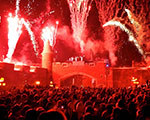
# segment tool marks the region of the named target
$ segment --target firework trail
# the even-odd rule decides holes
[[[21,28],[22,30],[23,20],[22,18],[21,21],[18,17],[19,6],[20,0],[17,0],[16,3],[16,8],[15,15],[16,13],[15,18],[14,16],[13,18],[11,13],[9,14],[8,23],[8,51],[6,56],[8,57],[3,61],[10,62],[11,62],[12,56],[16,47],[16,45],[20,36],[22,32]]]
[[[129,9],[125,9],[126,12],[131,23],[132,24],[136,27],[136,31],[139,31],[140,27],[139,29],[140,25],[134,18],[133,15]]]
[[[53,46],[53,48],[56,43],[56,36],[58,28],[59,22],[60,21],[56,21],[56,25],[55,29],[54,34]]]
[[[73,36],[76,42],[80,44],[80,48],[82,53],[84,50],[84,46],[85,44],[83,39],[82,34],[84,34],[84,31],[86,27],[87,19],[87,18],[89,14],[89,12],[91,8],[91,4],[93,0],[67,0],[68,4],[69,4],[69,8],[71,13],[71,21],[73,32]]]
[[[20,0],[17,0],[16,3],[16,10],[15,13],[17,17],[19,10],[19,8]]]
[[[30,27],[30,25],[29,21],[26,22],[23,18],[19,19],[18,17],[19,7],[20,0],[17,0],[16,3],[16,8],[15,15],[16,13],[15,17],[12,17],[12,14],[9,15],[8,22],[9,23],[8,28],[9,29],[8,32],[8,52],[6,56],[8,57],[4,60],[10,62],[12,58],[12,56],[16,47],[16,45],[22,32],[22,30],[21,30],[23,25],[25,25],[26,28],[29,34],[30,35],[34,50],[37,56],[38,54],[36,47],[37,47],[33,32],[32,31]]]
[[[142,46],[144,40],[148,41],[148,38],[150,38],[150,30],[148,30],[148,24],[146,28],[147,20],[149,19],[150,15],[148,4],[149,2],[146,0],[130,0],[130,3],[129,1],[115,0],[96,0],[96,4],[99,12],[99,21],[105,26],[111,26],[109,27],[104,27],[104,33],[106,37],[105,38],[105,42],[108,43],[110,48],[109,48],[104,48],[110,52],[113,51],[115,56],[115,51],[116,51],[119,46],[115,46],[115,48],[111,48],[112,47],[114,47],[115,39],[111,39],[112,41],[106,38],[108,38],[114,35],[119,36],[118,31],[120,30],[117,28],[119,27],[129,35],[129,41],[131,41],[134,43],[138,50],[140,54],[142,54],[144,57],[145,58],[144,52],[141,46]],[[118,26],[116,29],[118,29],[117,32],[113,33],[113,29],[112,32],[112,33],[108,30],[105,29],[112,29],[112,28],[113,24],[114,26]],[[150,47],[150,40],[149,42],[149,49]],[[108,42],[107,41],[107,40],[111,42],[110,43]],[[106,44],[105,46],[107,46]],[[116,50],[115,49],[116,47]]]
[[[8,62],[10,62],[13,54],[16,47],[16,45],[20,36],[22,32],[22,29],[21,31],[24,19],[21,19],[21,20],[17,17],[19,16],[12,17],[12,16],[11,12],[9,15],[8,22],[8,47],[9,47],[7,55],[6,54]]]
[[[143,50],[134,36],[133,31],[132,33],[129,29],[128,30],[126,26],[118,21],[109,21],[102,26],[104,27],[112,25],[120,27],[120,29],[124,31],[128,34],[129,38],[129,41],[133,42],[137,48],[140,54],[145,55],[144,54]],[[145,57],[146,56],[144,56],[144,57]]]
[[[23,20],[23,24],[24,24],[30,36],[33,46],[35,52],[38,57],[37,46],[35,39],[34,34],[31,29],[30,26],[30,25],[29,21],[27,21]]]

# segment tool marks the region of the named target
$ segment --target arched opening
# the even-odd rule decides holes
[[[65,76],[60,79],[60,87],[71,87],[73,85],[79,87],[95,87],[96,83],[96,82],[95,78],[89,75],[82,73],[72,73],[74,74],[70,74]]]

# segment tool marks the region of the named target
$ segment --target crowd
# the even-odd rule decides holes
[[[144,86],[139,86],[135,88],[130,87],[128,88],[89,88],[91,87],[83,88],[78,88],[74,86],[70,88],[58,88],[60,89],[45,87],[25,87],[21,89],[13,88],[6,90],[1,93],[0,100],[0,120],[150,120],[150,87],[146,85],[142,85]]]

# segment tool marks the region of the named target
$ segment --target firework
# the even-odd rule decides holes
[[[19,8],[20,0],[17,0],[16,3],[16,10],[15,13],[17,17],[19,10]]]
[[[8,52],[6,56],[7,56],[7,59],[11,61],[12,56],[16,47],[16,45],[20,36],[22,32],[22,29],[21,31],[24,19],[23,18],[21,19],[18,18],[18,16],[13,17],[11,13],[9,14],[8,23],[8,48],[9,46]]]
[[[19,7],[20,0],[17,0],[16,3],[16,9],[15,14],[17,14],[13,17],[11,13],[9,14],[8,23],[8,47],[9,47],[7,55],[6,54],[7,58],[6,57],[5,61],[10,62],[12,58],[12,56],[16,47],[16,45],[22,32],[22,30],[21,30],[23,25],[25,26],[29,34],[30,35],[34,50],[37,56],[38,54],[36,47],[37,47],[33,32],[32,31],[30,27],[30,25],[29,21],[25,21],[22,17],[21,19],[18,17]]]
[[[60,21],[56,21],[56,25],[55,29],[54,34],[53,47],[56,43],[56,36],[58,28],[59,22]]]
[[[136,38],[138,41],[140,45],[146,44],[145,45],[145,50],[150,50],[150,40],[149,42],[150,34],[150,27],[149,23],[150,17],[150,13],[149,0],[141,0],[143,1],[137,0],[131,0],[130,3],[131,4],[126,4],[126,6],[127,10],[126,8],[125,10],[131,23],[132,23],[136,37]]]
[[[89,12],[91,8],[91,4],[93,0],[67,0],[67,2],[68,2],[71,14],[71,21],[73,32],[73,36],[76,42],[80,44],[81,52],[85,51],[84,50],[84,46],[85,44],[82,36],[84,33],[85,27],[86,29],[87,18],[89,14]]]
[[[127,28],[126,26],[118,21],[112,21],[114,20],[110,21],[109,21],[102,26],[104,27],[112,25],[120,27],[121,30],[125,31],[128,35],[129,37],[129,41],[133,42],[137,48],[140,54],[144,55],[144,53],[141,47],[138,42],[135,38],[133,33],[128,29]]]
[[[56,27],[50,26],[52,27],[47,27],[43,28],[42,32],[42,36],[41,37],[44,42],[45,45],[46,41],[49,41],[50,45],[50,46],[54,47],[54,46],[56,42],[56,35],[58,27],[59,21],[56,21]]]
[[[42,38],[45,44],[46,41],[49,41],[51,47],[53,44],[53,39],[54,31],[54,27],[48,28],[50,27],[45,27],[42,31]]]
[[[125,9],[126,12],[131,23],[135,26],[137,31],[139,31],[140,24],[135,20],[130,10],[129,9]]]

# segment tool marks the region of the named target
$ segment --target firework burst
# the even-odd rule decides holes
[[[128,34],[129,38],[129,41],[133,42],[137,48],[140,54],[142,54],[145,58],[144,53],[144,51],[143,50],[134,36],[133,31],[132,33],[129,29],[128,30],[126,26],[118,21],[114,21],[112,20],[113,21],[109,21],[102,26],[104,27],[112,25],[120,27],[120,29],[124,31]]]
[[[91,8],[91,6],[92,0],[67,0],[67,2],[68,2],[71,14],[71,21],[73,32],[73,36],[76,42],[80,44],[80,48],[82,53],[84,50],[84,46],[85,44],[82,36],[84,33],[85,27],[86,29],[87,18],[89,14],[89,12]]]
[[[51,27],[47,27],[43,28],[41,38],[44,42],[45,45],[46,41],[49,41],[50,45],[50,46],[54,47],[54,46],[56,43],[56,36],[59,22],[57,20],[56,23],[56,27],[52,26]]]

